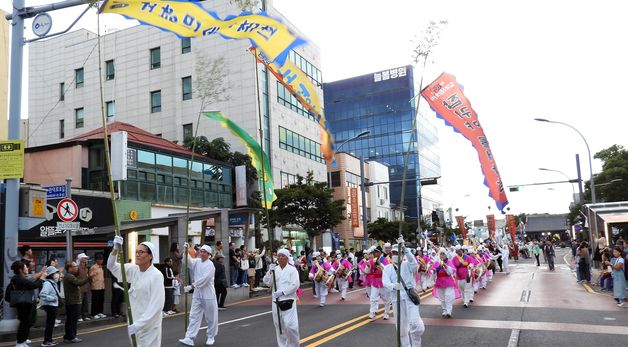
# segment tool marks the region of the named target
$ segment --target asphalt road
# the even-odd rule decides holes
[[[457,346],[464,345],[487,346],[611,346],[624,345],[628,338],[628,308],[618,308],[608,296],[590,293],[577,284],[569,268],[563,261],[564,250],[558,250],[556,271],[550,272],[543,263],[538,267],[529,260],[520,260],[511,266],[511,274],[498,273],[487,290],[480,290],[470,308],[464,309],[460,300],[455,302],[452,320],[440,318],[440,304],[428,293],[424,294],[420,310],[427,329],[423,336],[423,346]],[[386,321],[380,318],[374,321],[367,318],[368,302],[363,288],[351,292],[346,301],[340,301],[339,294],[332,293],[328,298],[328,305],[322,308],[318,306],[318,299],[312,297],[312,289],[307,289],[298,307],[301,346],[394,346],[396,333],[394,322],[396,318]],[[275,333],[272,323],[270,298],[265,297],[250,300],[229,306],[227,310],[219,312],[219,329],[215,346],[276,346]],[[85,346],[122,346],[128,344],[125,324],[86,329],[79,332]],[[184,336],[184,322],[182,314],[164,319],[162,346],[179,346],[178,340]],[[204,346],[205,338],[203,329],[196,340],[196,346]],[[38,346],[42,341],[36,338],[31,346]]]

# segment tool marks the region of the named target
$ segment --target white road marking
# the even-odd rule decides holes
[[[268,312],[264,312],[249,316],[236,319],[228,321],[223,322],[218,324],[218,326],[231,323],[248,319],[253,318],[264,315],[272,313],[272,311],[266,311]],[[202,330],[207,329],[207,326],[204,326],[199,329]]]
[[[520,330],[518,329],[513,329],[511,333],[507,347],[517,347],[520,333]]]

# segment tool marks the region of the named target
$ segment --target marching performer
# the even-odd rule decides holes
[[[461,297],[460,291],[455,279],[456,270],[452,262],[447,259],[447,251],[444,247],[439,250],[439,261],[433,264],[430,270],[436,274],[436,281],[432,293],[433,296],[441,301],[442,313],[442,317],[451,318],[453,306],[453,301]]]
[[[194,289],[189,317],[189,324],[184,338],[179,340],[180,343],[189,346],[194,346],[194,340],[198,334],[203,316],[207,323],[207,336],[206,345],[213,346],[218,330],[218,309],[214,284],[215,271],[215,267],[213,263],[209,258],[211,253],[211,248],[207,245],[203,245],[197,253],[198,258],[192,258],[187,251],[187,256],[188,268],[192,275],[193,280],[192,284],[184,287],[184,292],[187,293]],[[183,247],[187,250],[189,246],[186,241]]]
[[[263,282],[273,289],[272,298],[273,298],[272,309],[273,322],[275,327],[278,347],[299,347],[299,332],[298,317],[296,303],[296,292],[300,285],[298,272],[294,266],[287,265],[290,254],[288,250],[284,248],[277,251],[277,258],[278,264],[270,264],[269,271],[264,275]],[[282,334],[279,333],[279,323],[278,319],[281,319]],[[273,281],[273,271],[275,278]]]
[[[458,286],[462,294],[463,302],[465,308],[467,308],[470,302],[471,296],[473,292],[473,288],[468,268],[470,264],[469,261],[469,256],[463,253],[463,248],[458,245],[455,248],[456,254],[451,261],[456,270],[456,277]],[[466,246],[463,247],[466,249]]]
[[[470,285],[470,291],[465,285],[465,295],[468,295],[470,304],[474,301],[474,295],[477,291],[478,286],[484,273],[483,265],[483,261],[476,257],[474,248],[469,246],[467,257],[468,255],[469,267],[469,277],[467,281],[466,285]]]
[[[348,261],[346,253],[342,253],[342,258],[339,257],[336,261],[333,262],[332,267],[335,271],[336,280],[340,289],[341,296],[341,300],[346,300],[347,289],[352,280],[351,276],[352,272],[352,264]]]
[[[416,276],[417,284],[417,288],[420,288],[424,292],[427,290],[428,282],[430,276],[428,271],[430,266],[431,259],[423,256],[423,252],[421,249],[417,249],[416,259],[418,264],[418,268]]]
[[[368,265],[368,261],[370,260],[371,256],[371,248],[363,250],[363,257],[358,264],[359,275],[360,273],[359,279],[364,287],[365,287],[365,290],[367,297],[370,295],[370,276],[366,276],[368,275],[365,271],[365,269]]]
[[[309,274],[309,278],[314,281],[315,290],[320,299],[320,305],[321,307],[325,306],[326,301],[326,297],[328,294],[328,282],[331,278],[333,283],[333,278],[330,277],[330,272],[334,270],[332,270],[330,264],[322,260],[320,252],[314,252],[313,255],[312,266]]]
[[[417,285],[414,274],[418,271],[418,264],[410,249],[404,248],[405,259],[400,259],[396,253],[400,245],[403,249],[404,241],[401,236],[397,241],[399,245],[393,245],[392,250],[391,265],[387,265],[384,269],[382,280],[385,287],[392,291],[393,308],[395,311],[395,315],[400,314],[400,337],[402,346],[420,347],[422,335],[425,331],[425,327],[420,315],[419,305],[414,303],[409,296],[409,291],[418,297]],[[397,291],[400,291],[400,312],[397,312]],[[400,266],[400,274],[402,283],[398,283],[397,270],[397,266]]]
[[[126,263],[124,266],[128,283],[132,283],[133,290],[129,291],[130,304],[133,311],[133,323],[127,327],[128,335],[136,335],[137,346],[144,347],[161,346],[162,326],[162,311],[165,301],[165,292],[163,288],[163,274],[153,266],[153,256],[156,250],[155,245],[150,242],[142,242],[136,249],[136,264]],[[115,236],[113,243],[114,247],[108,258],[107,267],[116,278],[122,278],[121,271],[121,266],[116,260],[117,255],[123,244],[123,237]]]
[[[367,276],[370,275],[371,289],[369,296],[370,300],[369,318],[374,319],[379,305],[379,300],[381,297],[384,302],[384,314],[383,319],[385,320],[389,319],[389,313],[391,305],[389,292],[386,288],[383,288],[382,277],[384,266],[390,263],[386,258],[382,258],[382,250],[380,246],[378,246],[372,251],[373,258],[369,260],[367,269],[366,267]]]

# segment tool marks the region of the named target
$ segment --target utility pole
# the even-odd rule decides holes
[[[69,0],[33,7],[25,7],[25,0],[12,0],[13,10],[11,14],[4,17],[11,22],[11,31],[9,99],[9,123],[8,140],[20,140],[21,110],[23,54],[24,47],[26,42],[24,36],[24,19],[34,17],[41,13],[86,4],[88,0]],[[19,179],[7,179],[6,184],[6,203],[4,232],[3,236],[4,240],[3,261],[4,266],[3,279],[3,289],[7,286],[10,279],[8,270],[11,264],[19,258],[17,254],[18,233]],[[15,331],[18,323],[16,317],[15,311],[5,300],[3,310],[3,316],[0,322],[0,332],[6,332]],[[58,35],[68,31],[78,19],[65,31],[54,34],[42,33],[40,37],[35,40]]]

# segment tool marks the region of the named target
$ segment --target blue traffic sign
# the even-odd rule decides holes
[[[67,196],[67,192],[66,185],[58,185],[54,186],[48,186],[42,187],[47,190],[47,196],[46,194],[47,199],[53,199],[66,198]]]

